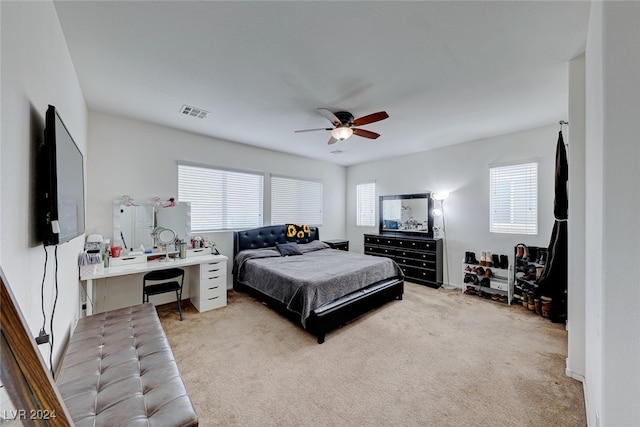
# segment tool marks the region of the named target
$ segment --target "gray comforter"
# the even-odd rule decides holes
[[[390,259],[331,249],[322,242],[316,241],[299,245],[304,255],[282,257],[276,249],[260,249],[240,251],[234,261],[234,272],[239,283],[258,290],[282,302],[290,310],[301,315],[301,324],[306,327],[306,321],[312,311],[326,303],[385,279],[396,277],[403,277],[402,271],[395,262]]]

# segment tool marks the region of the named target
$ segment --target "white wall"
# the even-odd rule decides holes
[[[586,182],[585,211],[585,228],[590,231],[585,237],[585,251],[594,262],[588,262],[585,267],[585,310],[588,314],[585,319],[585,395],[589,425],[600,425],[600,416],[604,403],[602,392],[603,379],[602,332],[603,307],[602,300],[603,263],[595,260],[602,260],[603,254],[603,171],[603,86],[602,19],[601,2],[592,3],[587,41],[585,74],[586,108],[585,169]]]
[[[585,56],[581,55],[569,62],[569,146],[567,151],[569,166],[568,192],[569,197],[568,246],[568,332],[568,353],[566,369],[566,375],[584,382],[585,370],[585,267],[586,263],[585,238],[586,233],[585,222],[585,69]]]
[[[408,194],[432,191],[450,191],[450,196],[445,202],[446,245],[448,256],[449,283],[461,287],[463,283],[461,264],[465,251],[474,251],[479,259],[481,251],[488,250],[495,254],[507,254],[512,264],[514,245],[521,242],[533,246],[548,246],[554,219],[553,214],[553,202],[555,151],[559,126],[543,127],[413,154],[349,167],[347,171],[347,233],[352,250],[363,252],[363,233],[378,233],[378,227],[359,227],[355,225],[356,197],[356,184],[376,180],[376,195]],[[510,235],[489,233],[489,165],[532,160],[539,161],[539,227],[537,236]],[[447,282],[446,271],[443,278]]]
[[[640,176],[638,172],[640,123],[640,85],[638,79],[640,72],[640,54],[637,49],[640,38],[640,2],[592,2],[586,53],[586,218],[586,253],[589,260],[586,267],[586,390],[590,425],[611,426],[634,426],[640,424],[640,408],[637,401],[640,394],[640,371],[637,366],[640,355],[640,245]]]
[[[218,167],[269,173],[302,178],[322,179],[324,186],[324,224],[319,231],[321,239],[339,238],[345,236],[345,168],[324,162],[216,139],[103,113],[91,112],[89,131],[89,168],[87,205],[88,209],[88,231],[110,236],[112,232],[112,200],[118,199],[125,194],[135,199],[149,199],[156,196],[161,197],[177,196],[177,161],[183,161]],[[139,301],[142,278],[137,275],[119,279],[111,278],[107,287],[101,285],[97,292],[98,304],[108,304],[109,300],[119,305],[128,301]],[[210,234],[221,253],[228,256],[229,286],[231,285],[231,262],[233,247],[231,231]],[[156,297],[155,302],[172,301],[171,295]],[[265,198],[265,209],[270,208],[269,200]],[[101,305],[108,308],[113,306]]]
[[[42,325],[40,292],[45,260],[45,251],[35,235],[35,195],[34,180],[35,144],[43,140],[44,116],[48,103],[56,106],[82,152],[86,155],[87,111],[75,71],[53,5],[50,1],[38,2],[2,2],[1,24],[2,40],[2,112],[0,176],[0,231],[0,264],[33,334],[37,335]],[[57,253],[59,292],[54,321],[54,365],[56,365],[75,318],[79,315],[80,286],[78,280],[77,256],[84,244],[81,237],[59,246]],[[54,248],[50,246],[46,281],[44,285],[44,305],[47,316],[47,331],[52,310],[54,293]],[[48,363],[49,347],[43,344],[39,348]]]

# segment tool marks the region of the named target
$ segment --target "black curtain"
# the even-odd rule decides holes
[[[548,259],[538,283],[539,289],[541,295],[552,299],[549,319],[554,322],[564,322],[567,318],[567,287],[568,260],[567,237],[568,202],[567,184],[568,178],[568,168],[565,145],[563,139],[562,132],[560,130],[556,150],[555,185],[554,213],[555,221],[548,250]]]

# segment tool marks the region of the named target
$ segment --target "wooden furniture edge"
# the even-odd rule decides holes
[[[29,408],[16,408],[20,410],[26,410],[24,414],[27,425],[34,425],[43,419],[34,419],[41,415],[49,415],[48,422],[50,426],[73,426],[74,424],[50,373],[45,364],[33,338],[29,332],[26,322],[12,292],[9,287],[3,271],[0,266],[0,328],[4,342],[10,348],[3,348],[3,366],[6,362],[5,355],[15,358],[16,364],[6,364],[7,370],[3,369],[3,374],[9,376],[13,383],[26,381],[37,407]],[[22,399],[21,403],[32,399]],[[19,372],[15,368],[19,368]]]

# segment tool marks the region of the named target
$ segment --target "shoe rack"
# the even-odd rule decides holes
[[[539,296],[538,287],[538,281],[544,269],[548,256],[548,249],[543,247],[530,246],[523,244],[519,244],[514,247],[514,253],[515,267],[513,272],[514,294],[514,304],[518,304],[529,310],[538,314],[542,314],[545,318],[545,309],[546,305],[543,297]]]
[[[512,265],[510,264],[507,256],[491,256],[491,252],[487,258],[485,251],[478,261],[474,252],[466,252],[465,257],[462,261],[462,271],[464,284],[463,289],[463,293],[469,295],[473,295],[510,305],[513,299]]]

